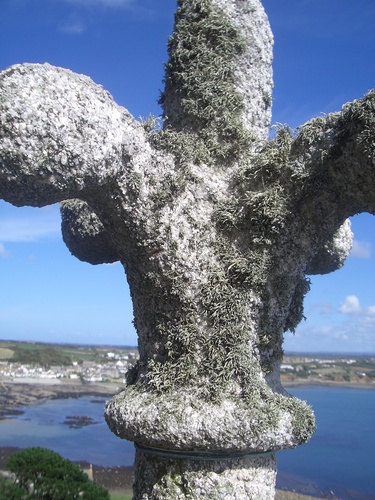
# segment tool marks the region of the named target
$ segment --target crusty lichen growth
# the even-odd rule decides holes
[[[252,136],[243,126],[241,119],[243,108],[243,98],[235,88],[235,57],[243,51],[245,43],[238,28],[231,23],[221,10],[209,0],[194,0],[189,2],[179,1],[176,15],[175,30],[169,41],[169,61],[165,68],[165,90],[160,99],[164,112],[164,130],[152,137],[154,144],[163,149],[172,152],[181,161],[221,163],[230,163],[239,157],[244,150],[248,150],[252,141]]]
[[[167,450],[208,450],[212,452],[261,451],[291,448],[307,440],[315,428],[312,410],[304,403],[288,396],[281,386],[278,373],[285,330],[294,330],[303,317],[303,299],[310,285],[307,273],[329,272],[341,266],[349,252],[351,235],[345,218],[361,211],[375,213],[374,124],[374,92],[344,107],[342,112],[311,120],[294,134],[286,127],[280,128],[275,138],[268,142],[271,38],[266,17],[258,0],[180,0],[166,68],[166,87],[162,99],[164,110],[164,130],[151,118],[139,124],[103,90],[86,77],[46,65],[20,65],[0,73],[0,196],[13,203],[38,206],[65,200],[62,209],[64,239],[75,256],[93,263],[119,260],[125,268],[134,306],[134,323],[139,335],[140,362],[128,374],[126,390],[108,403],[106,413],[109,426],[118,436]],[[160,495],[171,489],[187,497],[183,473],[164,471]],[[216,498],[223,497],[213,488]]]
[[[155,500],[169,498],[176,500],[195,500],[201,498],[212,500],[222,499],[231,500],[246,500],[253,498],[259,500],[268,500],[274,496],[276,463],[274,454],[256,459],[236,459],[229,461],[222,460],[212,461],[200,461],[194,462],[187,460],[176,460],[149,456],[145,456],[138,450],[136,457],[136,463],[143,479],[147,475],[153,476],[153,481],[140,481],[134,491],[136,498],[151,498]]]

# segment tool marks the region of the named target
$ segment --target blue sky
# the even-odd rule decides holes
[[[162,88],[163,65],[166,61],[166,41],[172,29],[176,0],[0,0],[0,70],[14,63],[31,62],[46,62],[88,75],[108,90],[119,104],[124,106],[137,118],[160,113],[157,101]],[[119,264],[95,266],[83,263],[72,257],[62,241],[58,206],[52,206],[41,209],[15,208],[0,201],[0,338],[60,342],[126,345],[136,345],[137,341],[132,322],[132,309],[123,269]],[[373,30],[375,23],[375,0],[263,0],[270,19],[275,38],[273,123],[285,123],[295,127],[320,114],[339,110],[344,103],[363,96],[375,83],[375,37]],[[298,328],[296,335],[286,334],[285,347],[286,351],[325,352],[375,352],[375,287],[372,281],[375,276],[375,219],[367,213],[352,219],[352,228],[356,238],[354,248],[343,269],[329,275],[312,277],[312,288],[305,302],[305,320]]]

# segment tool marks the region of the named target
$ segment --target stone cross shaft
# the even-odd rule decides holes
[[[45,64],[16,65],[0,73],[0,197],[15,205],[43,206],[61,201],[63,239],[74,256],[93,264],[120,261],[124,266],[134,306],[134,319],[139,338],[139,363],[128,372],[126,388],[106,405],[106,420],[116,436],[137,442],[135,499],[253,498],[270,500],[274,493],[276,472],[274,452],[306,442],[315,428],[312,410],[303,402],[289,396],[280,385],[279,372],[284,331],[294,330],[303,317],[303,299],[310,287],[306,275],[331,272],[342,265],[351,248],[350,215],[375,211],[374,116],[375,92],[344,106],[341,112],[310,120],[294,134],[286,127],[279,129],[275,137],[268,141],[272,96],[272,34],[260,0],[178,0],[174,31],[170,39],[164,91],[160,100],[164,113],[161,126],[152,118],[141,124],[87,77]]]

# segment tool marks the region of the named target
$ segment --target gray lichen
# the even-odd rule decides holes
[[[61,228],[64,242],[70,250],[74,256],[83,261],[93,264],[111,263],[116,262],[119,258],[116,250],[111,240],[110,234],[106,230],[96,214],[87,204],[79,200],[64,201],[61,205],[61,211],[62,223]]]
[[[169,61],[166,66],[165,89],[160,100],[163,107],[165,128],[158,138],[159,147],[168,144],[170,148],[184,140],[183,154],[195,162],[210,161],[230,162],[237,158],[243,150],[248,149],[252,139],[251,134],[243,127],[241,116],[244,107],[243,98],[235,89],[235,56],[243,52],[246,41],[242,38],[240,30],[225,16],[222,10],[209,0],[197,0],[188,2],[178,2],[174,32],[169,41]]]
[[[276,463],[274,455],[252,459],[240,459],[229,461],[208,461],[192,462],[188,460],[175,460],[149,456],[145,456],[137,451],[136,462],[141,477],[148,480],[141,480],[134,491],[137,498],[147,498],[157,500],[161,500],[166,498],[195,500],[202,497],[212,500],[223,498],[230,500],[247,500],[251,498],[262,500],[268,500],[272,498],[275,485],[275,479]]]

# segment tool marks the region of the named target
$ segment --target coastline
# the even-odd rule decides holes
[[[84,396],[97,396],[110,398],[123,390],[124,386],[111,382],[93,382],[67,381],[62,382],[54,380],[53,382],[40,379],[26,380],[22,379],[10,380],[4,377],[0,377],[0,420],[12,415],[18,414],[22,411],[22,407],[51,399],[57,399],[76,398]],[[285,380],[281,379],[281,383],[286,390],[297,387],[333,387],[340,388],[365,389],[375,390],[375,384],[355,382],[337,381],[328,381],[315,379]]]
[[[83,383],[79,382],[63,383],[44,383],[43,379],[38,383],[30,383],[10,381],[6,381],[0,379],[0,420],[12,415],[22,412],[22,407],[53,399],[59,399],[76,398],[84,396],[97,396],[110,398],[122,390],[122,387],[114,383]]]
[[[316,379],[308,379],[292,380],[294,381],[281,379],[282,386],[286,389],[296,387],[332,387],[343,388],[362,389],[366,389],[375,390],[375,383],[369,383],[338,381],[328,381]]]
[[[96,383],[92,382],[82,383],[77,381],[65,383],[43,383],[43,379],[36,383],[20,383],[16,381],[5,381],[0,378],[0,420],[10,418],[15,415],[23,413],[22,407],[35,404],[52,399],[78,398],[84,396],[101,397],[110,398],[122,390],[123,386],[113,383]],[[132,481],[133,468],[124,466],[114,467],[100,467],[92,464],[99,484],[106,481],[103,485],[110,490],[126,491],[126,495],[130,493]],[[319,491],[318,488],[312,487],[307,490],[296,485],[285,482],[277,492],[276,500],[306,500],[314,498],[338,498],[333,496],[329,497]],[[352,383],[329,381],[300,380],[298,381],[284,381],[285,389],[296,387],[318,386],[360,389],[375,389],[375,385],[360,383]],[[4,467],[1,457],[14,449],[10,448],[0,448],[0,470]],[[83,468],[89,469],[90,464],[83,464]]]

